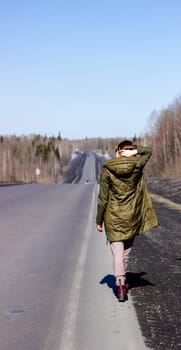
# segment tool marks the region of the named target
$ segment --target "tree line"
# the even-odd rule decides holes
[[[149,163],[149,175],[157,177],[179,178],[181,175],[181,98],[176,98],[173,103],[166,108],[158,112],[153,112],[150,117],[149,124],[149,131],[142,138],[142,143],[150,145],[152,149],[152,155],[151,159]]]
[[[108,154],[110,157],[114,157],[114,150],[117,145],[123,138],[122,136],[115,138],[87,138],[79,140],[73,140],[63,139],[59,132],[58,136],[49,137],[38,135],[24,136],[18,137],[14,135],[10,136],[0,136],[0,182],[32,182],[36,181],[45,183],[56,182],[64,182],[64,174],[67,168],[70,163],[73,152],[81,153],[82,152],[95,152],[101,156]],[[152,150],[152,157],[146,168],[146,175],[154,177],[162,177],[175,178],[181,176],[181,98],[176,98],[172,104],[159,112],[154,111],[150,116],[148,123],[148,129],[143,135],[137,136],[135,135],[131,138],[134,143],[150,146]]]
[[[48,138],[49,137],[38,135],[34,135],[30,136],[24,136],[20,137],[12,136],[0,136],[0,179],[1,183],[6,182],[23,182],[28,183],[37,181],[46,183],[53,182],[61,182],[62,180],[64,166],[70,161],[72,150],[72,143],[67,140],[62,140],[60,136]]]
[[[152,112],[148,120],[147,131],[142,135],[133,135],[130,139],[135,143],[136,143],[151,147],[152,151],[152,156],[145,170],[146,174],[153,177],[160,177],[177,178],[181,176],[181,97],[176,99],[167,107],[158,112],[156,111]],[[103,154],[108,153],[112,158],[114,155],[114,151],[118,143],[125,137],[121,136],[117,138],[96,138],[81,140],[77,143],[80,149],[84,149],[88,151],[95,150]]]

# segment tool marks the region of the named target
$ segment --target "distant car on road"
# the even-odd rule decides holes
[[[88,180],[89,179],[85,180],[85,182],[83,183],[88,184],[91,182]]]

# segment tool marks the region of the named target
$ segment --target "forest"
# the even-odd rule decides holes
[[[121,140],[125,138],[123,134],[118,137],[106,138],[87,138],[80,140],[70,140],[62,137],[59,131],[56,136],[49,137],[40,135],[17,136],[15,135],[0,135],[0,183],[27,183],[31,182],[52,183],[60,183],[64,181],[64,174],[68,167],[72,158],[72,154],[86,152],[95,152],[102,155],[108,154],[110,157],[114,156],[114,150],[116,146]],[[181,98],[176,98],[173,103],[159,112],[155,111],[151,113],[148,123],[147,131],[142,135],[133,135],[131,139],[135,144],[139,144],[151,147],[152,151],[152,156],[146,168],[146,175],[150,177],[169,178],[177,178],[181,177]]]

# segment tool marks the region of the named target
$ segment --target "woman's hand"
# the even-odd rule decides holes
[[[97,230],[100,232],[104,231],[103,230],[103,225],[102,224],[98,224],[97,226]]]
[[[130,150],[126,149],[121,151],[121,156],[129,157],[134,156],[137,154],[137,149]]]

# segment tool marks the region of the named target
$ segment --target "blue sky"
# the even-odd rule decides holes
[[[89,137],[131,137],[135,135],[142,135],[149,126],[150,115],[154,110],[159,111],[172,103],[181,93],[181,0],[50,0],[5,0],[0,0],[0,134],[7,135],[27,135],[37,133],[50,136],[58,134],[59,130],[63,138],[78,139]]]

